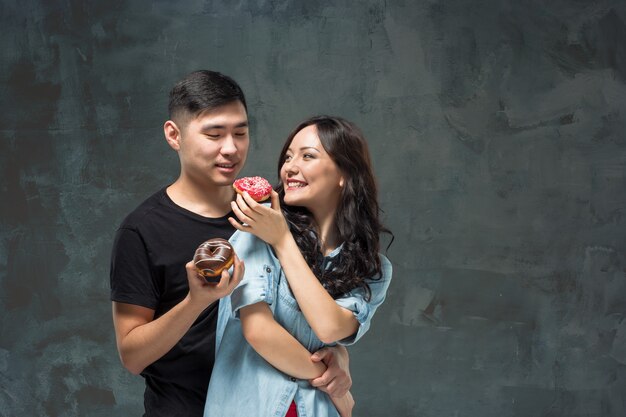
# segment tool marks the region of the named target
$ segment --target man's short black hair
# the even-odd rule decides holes
[[[181,122],[191,116],[195,117],[202,112],[207,110],[211,110],[235,101],[240,101],[247,112],[247,107],[244,94],[239,85],[231,78],[218,72],[206,70],[199,70],[191,73],[177,83],[170,92],[169,97],[169,119]]]

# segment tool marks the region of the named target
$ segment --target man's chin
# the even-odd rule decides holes
[[[239,173],[239,170],[227,174],[219,173],[221,174],[214,177],[214,182],[216,185],[225,186],[231,186],[237,177]]]

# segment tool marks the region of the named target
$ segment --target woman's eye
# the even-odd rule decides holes
[[[247,134],[247,132],[238,132],[234,134],[236,135],[234,136],[241,137],[245,137]]]
[[[305,154],[302,156],[306,159],[311,159],[315,157],[311,154],[307,154],[309,153]]]

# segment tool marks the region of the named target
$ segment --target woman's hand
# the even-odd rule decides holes
[[[237,195],[236,200],[230,203],[233,211],[239,220],[244,223],[243,225],[230,216],[228,220],[237,230],[248,232],[253,234],[270,245],[274,246],[290,235],[289,228],[280,208],[279,194],[272,190],[271,195],[271,207],[266,206],[255,201],[245,192]]]

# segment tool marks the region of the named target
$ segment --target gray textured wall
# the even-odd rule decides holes
[[[361,126],[371,142],[387,221],[397,237],[389,253],[395,267],[395,280],[368,336],[351,350],[357,416],[626,416],[626,232],[626,4],[621,0],[591,1],[408,0],[368,1],[85,1],[3,0],[0,6],[0,388],[0,416],[139,416],[143,381],[125,372],[117,360],[108,299],[108,263],[113,234],[122,217],[144,198],[177,176],[177,159],[161,137],[168,90],[183,74],[202,67],[223,71],[239,81],[248,95],[253,135],[252,157],[245,172],[273,177],[277,151],[287,133],[301,118],[321,112],[343,115]]]

